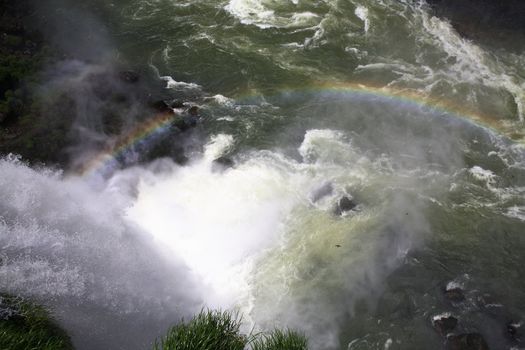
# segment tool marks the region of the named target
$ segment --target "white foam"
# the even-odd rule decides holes
[[[242,24],[249,25],[254,25],[262,29],[275,28],[292,28],[309,27],[317,25],[320,20],[317,14],[310,12],[296,12],[292,9],[288,11],[280,10],[278,2],[255,0],[230,0],[225,7],[227,11],[238,19]]]
[[[357,6],[355,10],[355,14],[358,18],[362,20],[364,24],[364,31],[367,32],[368,32],[370,27],[369,12],[367,8],[363,6]]]
[[[217,118],[218,121],[222,121],[233,122],[235,119],[231,116],[223,116],[225,117],[221,117]]]
[[[446,65],[447,71],[441,70],[440,74],[454,79],[455,83],[461,83],[468,82],[475,85],[482,84],[497,89],[504,89],[508,91],[513,95],[517,110],[517,115],[520,121],[524,121],[525,103],[525,96],[522,92],[525,87],[525,81],[507,73],[513,70],[496,57],[485,51],[471,41],[461,37],[448,22],[432,16],[427,11],[419,11],[423,26],[426,31],[433,36],[435,44],[449,56],[455,59],[455,62]],[[470,96],[475,100],[476,96]]]
[[[232,148],[234,143],[234,139],[232,135],[220,134],[212,136],[209,142],[205,146],[204,159],[209,162],[210,162],[221,156],[221,155],[226,153]]]
[[[261,28],[269,28],[275,26],[276,19],[273,11],[266,8],[261,1],[251,0],[231,0],[225,8],[229,12],[240,20],[244,24],[254,24]]]
[[[492,171],[484,169],[478,166],[475,166],[469,169],[469,173],[475,177],[477,179],[485,182],[488,184],[493,184],[495,180],[496,176]]]
[[[180,81],[176,81],[170,76],[161,76],[160,79],[166,81],[166,88],[170,89],[183,90],[199,90],[203,88],[199,85],[195,83],[189,83]]]
[[[167,248],[182,259],[188,266],[212,290],[207,299],[209,305],[220,307],[231,307],[233,302],[242,299],[241,292],[247,288],[248,274],[255,258],[275,241],[280,232],[279,223],[287,216],[297,199],[295,195],[297,179],[263,162],[249,161],[221,174],[212,173],[211,161],[222,154],[233,143],[233,137],[226,135],[218,135],[207,145],[204,158],[190,167],[182,168],[171,176],[158,180],[153,183],[140,183],[138,200],[128,212],[128,216],[146,231],[152,233],[158,243]]]
[[[513,218],[518,219],[522,221],[525,221],[525,206],[513,206],[509,208],[508,208],[505,214],[507,216]]]
[[[448,318],[452,316],[453,315],[449,312],[445,312],[440,314],[439,314],[432,317],[432,321],[435,322],[441,320],[445,318]],[[447,290],[454,289],[452,288],[457,288],[459,286],[454,286],[451,288],[449,288],[447,286]]]
[[[225,96],[220,94],[219,94],[214,95],[214,96],[206,98],[207,99],[213,100],[216,103],[222,106],[226,106],[230,107],[234,106],[235,102],[234,100]]]

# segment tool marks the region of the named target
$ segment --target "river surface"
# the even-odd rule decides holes
[[[433,317],[449,313],[459,320],[454,333],[480,332],[491,349],[520,349],[521,329],[514,337],[507,327],[525,320],[525,94],[525,55],[517,50],[494,48],[462,38],[446,20],[437,17],[423,0],[91,0],[81,2],[56,1],[37,9],[59,29],[54,38],[77,55],[69,76],[83,69],[95,70],[116,57],[148,68],[165,87],[166,96],[199,106],[204,121],[181,139],[190,161],[183,167],[168,157],[133,163],[147,144],[162,139],[165,121],[147,117],[132,123],[119,147],[96,154],[79,152],[80,172],[31,167],[12,154],[0,159],[0,288],[33,298],[47,305],[69,333],[78,349],[146,349],[168,326],[207,307],[237,310],[243,315],[245,329],[270,330],[276,327],[294,328],[308,335],[311,349],[444,349],[445,339],[433,328]],[[95,113],[84,113],[75,123],[86,131],[99,118]],[[465,299],[453,301],[446,297],[445,289],[461,288]],[[337,209],[341,198],[349,198],[356,206],[347,212]],[[235,165],[218,169],[215,158],[227,156]]]

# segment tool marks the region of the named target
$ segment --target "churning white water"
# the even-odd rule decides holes
[[[131,347],[144,347],[168,325],[206,306],[241,309],[249,324],[269,329],[278,324],[290,325],[315,335],[314,342],[336,345],[338,312],[330,299],[323,295],[325,284],[335,284],[336,290],[361,295],[377,284],[425,230],[425,222],[417,213],[421,210],[410,204],[410,187],[416,186],[418,180],[377,171],[388,164],[388,159],[370,159],[362,155],[342,133],[329,130],[310,130],[298,150],[301,160],[294,160],[277,152],[261,151],[239,155],[233,168],[217,168],[212,162],[233,144],[233,137],[226,135],[214,136],[206,146],[203,155],[185,167],[176,166],[170,159],[159,159],[146,166],[137,166],[116,172],[102,187],[93,188],[85,178],[67,177],[51,170],[30,168],[14,157],[1,159],[0,243],[3,255],[0,270],[0,285],[3,290],[35,298],[51,305],[80,348],[95,347],[127,339]],[[386,182],[409,191],[381,199],[401,205],[412,216],[402,223],[379,202],[365,198],[374,192],[374,187]],[[348,217],[335,214],[334,209],[339,198],[361,193],[363,202]],[[313,280],[307,276],[319,266],[319,259],[334,267]],[[145,324],[162,325],[154,329],[140,328]],[[401,236],[384,227],[398,228]],[[92,336],[88,329],[97,329],[98,335]]]

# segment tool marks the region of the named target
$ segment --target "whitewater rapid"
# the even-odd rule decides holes
[[[136,166],[118,171],[103,186],[91,186],[88,178],[71,177],[52,170],[30,168],[14,156],[1,160],[2,177],[0,184],[3,200],[0,208],[2,257],[0,269],[1,289],[32,298],[51,306],[81,349],[104,343],[110,335],[117,342],[119,331],[143,346],[171,323],[207,307],[242,310],[250,327],[271,328],[277,325],[292,326],[314,335],[314,342],[337,345],[337,313],[330,300],[320,297],[298,308],[296,293],[322,293],[326,281],[309,279],[307,270],[316,269],[317,258],[311,255],[319,249],[326,250],[323,260],[336,262],[340,266],[324,276],[328,282],[336,278],[338,287],[363,296],[380,283],[381,277],[396,266],[408,249],[418,242],[427,230],[424,220],[403,194],[391,199],[411,211],[412,219],[404,223],[399,222],[397,214],[382,222],[385,208],[381,203],[362,203],[350,216],[340,217],[334,213],[334,207],[341,196],[352,196],[353,187],[366,187],[380,164],[359,154],[343,133],[329,130],[310,130],[298,150],[302,160],[298,161],[276,152],[260,151],[239,156],[233,168],[219,170],[213,166],[213,160],[231,146],[233,139],[230,135],[218,135],[209,141],[201,158],[193,160],[188,167],[180,167],[168,159],[158,159],[146,166]],[[159,329],[131,335],[129,321],[136,327],[149,322],[162,325]],[[312,202],[312,192],[329,182],[332,190]],[[383,232],[387,225],[401,225],[411,232]],[[100,339],[86,339],[90,327],[95,327],[101,334]],[[320,318],[332,327],[329,333],[319,327]],[[346,258],[336,249],[343,244]],[[88,315],[81,313],[87,309],[97,310]],[[354,273],[340,275],[348,267]],[[355,283],[365,283],[366,287],[355,288]],[[366,236],[359,233],[366,228]],[[376,260],[380,250],[381,260]]]

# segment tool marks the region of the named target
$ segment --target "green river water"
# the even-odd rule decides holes
[[[47,16],[63,24],[57,40],[81,55],[89,67],[98,67],[118,57],[132,65],[146,66],[166,84],[166,96],[199,106],[205,122],[198,128],[203,149],[191,153],[189,165],[180,166],[165,158],[121,168],[104,177],[71,175],[31,168],[11,156],[0,161],[0,191],[5,199],[0,205],[0,237],[4,264],[0,266],[0,287],[45,302],[54,312],[79,349],[144,349],[173,322],[197,312],[204,306],[236,309],[243,315],[246,329],[267,330],[286,326],[306,333],[312,349],[445,349],[445,339],[433,327],[434,317],[448,313],[459,319],[454,334],[480,332],[491,349],[521,349],[520,328],[513,337],[507,325],[521,323],[525,316],[525,151],[523,147],[525,108],[525,55],[510,50],[490,48],[461,38],[447,21],[433,16],[431,8],[422,0],[91,0],[80,3],[54,2]],[[236,165],[221,172],[212,171],[212,160],[226,154]],[[340,216],[334,208],[345,195],[358,206]],[[444,290],[460,287],[465,299],[451,302]]]

